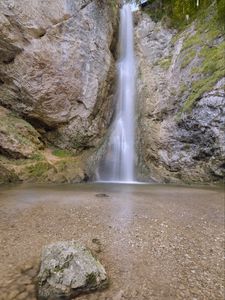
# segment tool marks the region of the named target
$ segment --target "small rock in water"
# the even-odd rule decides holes
[[[67,241],[65,242],[59,242],[48,246],[44,248],[42,255],[40,271],[38,275],[38,299],[45,300],[70,299],[82,293],[85,293],[107,287],[108,281],[105,269],[98,260],[94,258],[89,250],[73,241]]]
[[[101,245],[101,243],[99,239],[98,238],[94,238],[93,240],[92,238],[92,243],[99,245]]]
[[[99,197],[108,197],[110,196],[104,193],[99,193],[94,196]]]

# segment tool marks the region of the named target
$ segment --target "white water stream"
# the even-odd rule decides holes
[[[130,4],[125,4],[121,10],[120,15],[120,58],[118,64],[118,93],[117,91],[118,98],[114,123],[113,122],[106,155],[102,174],[100,180],[103,181],[108,181],[131,182],[135,181],[135,95],[136,73],[134,52],[133,39],[133,18]]]

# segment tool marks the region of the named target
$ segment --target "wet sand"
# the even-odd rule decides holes
[[[90,248],[99,259],[105,267],[110,278],[110,286],[107,290],[87,295],[80,296],[78,300],[110,300],[201,299],[219,300],[224,298],[224,266],[223,262],[224,232],[224,192],[223,188],[187,187],[181,187],[161,185],[112,185],[88,184],[84,185],[36,186],[23,185],[0,187],[0,252],[1,256],[0,265],[0,300],[19,299],[35,300],[35,294],[34,286],[42,247],[53,242],[74,239]]]

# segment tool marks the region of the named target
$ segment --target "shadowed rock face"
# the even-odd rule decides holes
[[[224,86],[225,86],[223,53],[218,51],[224,47],[224,37],[210,23],[207,31],[199,28],[202,24],[194,23],[184,31],[178,34],[174,31],[165,28],[159,23],[155,23],[145,14],[139,14],[135,31],[136,41],[137,60],[139,69],[138,84],[139,114],[139,126],[138,130],[139,140],[138,147],[140,160],[139,169],[141,175],[147,178],[151,177],[162,182],[197,182],[201,181],[208,182],[224,180],[225,172],[225,99]],[[211,66],[207,56],[211,52]],[[213,14],[209,11],[209,21]],[[223,61],[220,66],[218,61]]]
[[[92,1],[78,1],[66,0],[46,1],[29,0],[8,1],[4,0],[0,4],[0,104],[10,109],[30,122],[34,127],[42,129],[42,134],[50,143],[63,148],[67,147],[80,150],[96,146],[109,123],[112,113],[111,107],[112,103],[112,81],[114,77],[114,60],[110,48],[112,44],[117,21],[117,8],[106,2]]]

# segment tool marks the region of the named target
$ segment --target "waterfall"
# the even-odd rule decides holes
[[[135,181],[135,95],[136,73],[134,52],[133,39],[133,18],[130,4],[125,4],[120,11],[120,35],[119,39],[120,47],[120,58],[118,64],[118,80],[117,103],[115,114],[115,118],[111,130],[106,155],[99,176],[101,181],[116,181],[131,182]]]

